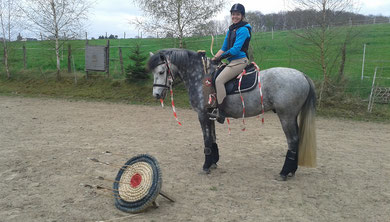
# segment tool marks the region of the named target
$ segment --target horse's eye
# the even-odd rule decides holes
[[[159,74],[162,75],[164,74],[164,71],[160,71]]]

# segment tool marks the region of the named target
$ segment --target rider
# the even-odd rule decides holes
[[[227,32],[224,42],[222,47],[212,59],[213,63],[219,63],[223,59],[227,58],[229,64],[225,68],[218,76],[215,83],[217,95],[218,109],[216,109],[211,113],[209,113],[211,119],[216,119],[220,123],[224,123],[225,118],[225,114],[223,110],[224,104],[223,106],[224,99],[226,95],[225,83],[232,79],[242,72],[244,68],[248,65],[247,51],[249,46],[249,42],[251,38],[251,27],[248,22],[244,21],[245,15],[245,7],[241,4],[238,3],[233,5],[230,11],[231,13],[232,24]]]

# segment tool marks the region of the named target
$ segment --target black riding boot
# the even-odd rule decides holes
[[[223,124],[225,120],[226,115],[222,108],[222,105],[218,104],[218,108],[214,109],[211,113],[209,113],[210,120],[216,120],[221,124]]]

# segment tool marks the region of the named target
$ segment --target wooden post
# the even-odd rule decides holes
[[[74,75],[75,81],[76,86],[77,84],[77,78],[75,70],[75,66],[74,59],[71,55],[71,57],[73,68]]]
[[[68,44],[68,73],[71,73],[72,71],[72,65],[71,67],[72,63],[71,65],[72,55],[71,48],[71,44]]]
[[[109,65],[110,61],[110,40],[107,40],[106,53],[106,69],[107,77],[111,76],[110,75],[110,63]]]
[[[26,48],[24,44],[23,46],[23,59],[24,69],[28,68],[27,67],[27,57]]]
[[[123,48],[119,47],[119,57],[120,61],[121,71],[122,75],[124,75],[124,67],[123,62],[122,49]]]
[[[366,44],[364,44],[363,57],[362,68],[361,81],[363,80],[364,76],[364,70],[365,58]]]
[[[6,62],[6,55],[7,57],[6,52],[6,47],[4,47],[3,50],[3,63],[5,66]]]
[[[291,67],[291,59],[292,55],[291,50],[291,46],[292,45],[288,44],[289,54],[289,67]]]
[[[89,70],[85,69],[86,73],[86,79],[88,79],[88,71]],[[88,40],[86,40],[86,49],[88,46]],[[85,56],[87,56],[86,52],[85,51]]]
[[[376,75],[377,71],[377,67],[376,66],[373,78],[372,86],[370,96],[369,98],[368,111],[369,112],[371,113],[374,101],[372,100],[374,100],[373,95],[375,83]]]

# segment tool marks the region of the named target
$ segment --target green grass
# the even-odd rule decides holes
[[[350,83],[350,87],[356,86],[360,81],[362,62],[363,44],[367,42],[365,71],[365,75],[372,76],[376,66],[381,67],[389,67],[379,74],[383,77],[390,77],[390,28],[390,24],[378,24],[376,25],[370,25],[358,26],[360,34],[348,48],[346,68],[345,72]],[[299,54],[294,48],[303,45],[298,43],[299,40],[289,31],[280,31],[274,33],[274,39],[272,39],[270,32],[264,32],[254,33],[252,38],[251,45],[254,50],[254,60],[263,69],[279,66],[295,68],[304,72],[314,79],[321,79],[321,72],[319,67],[308,66],[308,62],[306,58]],[[10,65],[15,70],[19,70],[23,69],[23,52],[22,47],[24,43],[27,50],[27,69],[33,68],[45,70],[54,70],[56,66],[55,54],[53,50],[53,43],[49,41],[38,41],[36,42],[12,42],[10,46]],[[111,58],[110,67],[110,71],[114,79],[122,79],[125,77],[120,73],[119,54],[118,47],[122,47],[125,66],[130,62],[128,57],[133,46],[137,43],[141,45],[142,49],[145,53],[154,52],[160,49],[165,48],[178,47],[178,41],[175,39],[118,39],[116,40],[110,40],[110,54]],[[83,73],[85,64],[84,57],[85,40],[75,40],[65,43],[61,57],[61,69],[67,70],[67,45],[71,44],[76,70]],[[209,51],[211,39],[210,37],[193,37],[185,39],[185,45],[187,49],[196,50],[202,49],[207,51],[208,56],[212,56]],[[214,48],[215,53],[221,46],[225,36],[217,36],[213,49]],[[105,45],[107,40],[89,40],[89,45]],[[370,79],[365,79],[361,87],[370,88]],[[390,81],[384,80],[379,84],[390,85]],[[335,46],[340,43],[334,42]],[[2,54],[0,58],[2,60]]]
[[[0,93],[10,95],[17,94],[46,96],[77,99],[107,100],[141,104],[155,104],[156,102],[151,96],[151,90],[152,80],[131,84],[126,84],[120,68],[118,47],[122,47],[125,68],[130,62],[128,57],[135,44],[140,44],[143,53],[154,52],[164,48],[179,47],[179,42],[175,39],[119,39],[110,41],[110,54],[111,58],[110,65],[111,78],[106,78],[104,73],[93,73],[93,77],[87,80],[84,75],[85,55],[84,56],[85,40],[74,40],[65,42],[61,64],[63,80],[59,81],[55,80],[56,60],[52,42],[47,41],[27,42],[10,42],[10,64],[12,78],[8,81],[5,77],[4,65],[0,69]],[[390,105],[376,105],[373,114],[366,114],[367,102],[361,101],[368,99],[375,67],[379,67],[376,84],[381,86],[390,87],[390,24],[377,24],[358,27],[360,34],[348,47],[345,74],[347,81],[346,96],[341,99],[336,97],[336,105],[331,101],[326,101],[324,107],[318,112],[325,116],[338,116],[348,118],[376,120],[390,120]],[[323,78],[319,66],[307,65],[311,63],[294,48],[299,47],[309,47],[302,43],[289,31],[274,32],[274,40],[270,32],[253,33],[251,44],[254,54],[254,61],[263,69],[274,67],[291,67],[302,71],[317,82]],[[208,56],[211,56],[210,50],[211,37],[193,37],[184,39],[186,48],[192,50],[206,50]],[[189,107],[187,95],[183,86],[179,85],[174,89],[176,106]],[[74,75],[66,73],[67,67],[67,44],[71,44],[78,84],[74,84]],[[364,71],[366,77],[361,82],[363,43],[367,43],[366,54],[366,59]],[[216,37],[213,47],[215,53],[221,46],[225,36],[221,35]],[[23,44],[27,49],[27,70],[23,70]],[[89,40],[89,45],[105,45],[107,40]],[[340,39],[334,41],[335,48],[337,46]],[[4,59],[1,52],[0,60]],[[346,31],[341,28],[340,32]]]

